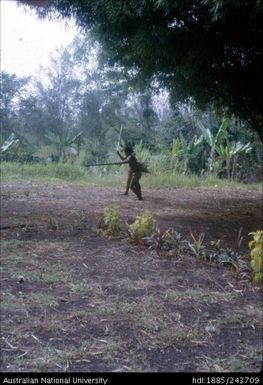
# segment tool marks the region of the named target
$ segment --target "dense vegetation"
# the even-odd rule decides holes
[[[168,2],[139,2],[133,1],[108,3],[97,1],[41,1],[49,6],[39,8],[38,13],[43,16],[54,15],[55,9],[63,16],[75,16],[78,23],[91,31],[79,35],[71,45],[54,53],[48,68],[41,68],[38,78],[19,78],[14,74],[3,72],[1,76],[1,105],[2,119],[1,142],[1,160],[23,162],[27,161],[73,163],[82,166],[98,162],[116,161],[116,151],[123,141],[129,141],[136,145],[136,155],[147,164],[154,174],[212,175],[221,178],[249,182],[259,181],[261,175],[262,153],[259,137],[260,115],[258,111],[260,77],[257,67],[261,56],[258,44],[261,37],[258,21],[262,10],[258,2],[252,2],[247,13],[247,2],[212,2],[209,7],[206,1]],[[248,26],[253,15],[253,28],[246,30],[247,41],[244,46],[244,36],[239,34],[239,28],[246,12]],[[230,25],[231,13],[240,21],[235,28],[222,28]],[[219,51],[231,41],[232,56]],[[119,172],[116,168],[95,169],[99,172]],[[250,119],[246,113],[247,107],[251,114]],[[222,89],[229,97],[223,97]],[[234,31],[239,36],[234,39]]]
[[[100,48],[97,43],[92,43],[88,36],[84,36],[76,39],[69,47],[57,51],[52,58],[50,67],[42,70],[41,75],[38,79],[30,78],[18,78],[15,74],[2,73],[2,153],[2,160],[23,162],[32,161],[47,163],[54,161],[76,163],[83,166],[88,163],[116,160],[116,149],[123,140],[130,141],[136,145],[137,156],[143,161],[147,163],[154,174],[212,174],[216,176],[251,182],[257,181],[260,175],[260,164],[262,160],[261,147],[257,135],[248,129],[248,125],[234,117],[224,118],[218,114],[210,107],[203,112],[199,111],[194,102],[171,104],[169,91],[153,83],[141,89],[133,85],[133,75],[121,67],[100,67],[97,58],[97,53]],[[117,167],[105,171],[118,172]],[[96,168],[99,173],[106,170]]]
[[[183,102],[192,98],[203,108],[212,103],[216,108],[222,108],[249,122],[250,126],[261,135],[263,126],[262,107],[262,29],[263,9],[262,2],[258,0],[243,1],[199,0],[151,0],[147,1],[135,0],[84,0],[49,0],[39,2],[47,6],[38,8],[39,16],[53,16],[74,17],[79,25],[86,30],[90,30],[94,38],[99,41],[103,48],[101,58],[102,62],[111,66],[116,64],[124,67],[134,73],[137,83],[143,84],[155,80],[158,84],[169,88],[173,101]]]

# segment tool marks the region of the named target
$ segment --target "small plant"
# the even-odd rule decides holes
[[[193,254],[198,258],[203,259],[205,259],[206,258],[205,247],[203,243],[205,234],[203,233],[200,234],[198,238],[195,237],[191,231],[191,236],[193,240],[193,243],[188,242],[188,245]]]
[[[82,213],[78,215],[78,219],[77,219],[73,222],[72,227],[75,230],[87,230],[88,228],[88,221],[85,214],[83,213]]]
[[[253,236],[253,240],[249,242],[249,247],[251,250],[251,266],[254,273],[253,281],[258,282],[263,282],[263,230],[257,230],[259,231],[248,233]]]
[[[145,241],[151,237],[153,237],[152,236],[156,230],[156,222],[153,217],[150,213],[145,212],[141,215],[137,216],[135,221],[131,224],[128,227],[129,235],[131,240],[138,243]]]
[[[104,208],[102,215],[97,226],[100,231],[104,231],[108,234],[112,235],[117,234],[120,230],[120,218],[119,213],[117,209],[117,206],[113,205]]]
[[[163,243],[162,248],[167,251],[171,250],[175,250],[178,251],[181,239],[181,234],[176,231],[177,230],[172,229],[168,229],[163,232]]]
[[[237,238],[237,249],[239,250],[243,241],[242,230],[243,230],[242,227],[240,227]]]
[[[151,237],[147,238],[147,239],[150,244],[150,249],[154,249],[156,251],[157,255],[160,255],[162,251],[167,252],[171,255],[176,255],[178,254],[181,238],[181,234],[180,234],[176,231],[172,229],[168,229],[163,231],[161,231],[158,227],[155,232]]]
[[[215,251],[219,251],[221,247],[221,240],[219,239],[216,241],[210,241],[210,245]]]
[[[209,255],[209,257],[210,261],[225,265],[229,265],[237,269],[239,265],[239,263],[240,257],[238,253],[230,248],[225,248],[227,249],[222,248],[219,248],[219,249]]]
[[[160,256],[160,255],[162,248],[163,239],[163,235],[162,231],[158,228],[156,228],[156,230],[154,234],[151,237],[147,238],[147,242],[150,244],[149,248],[155,250],[158,256]]]

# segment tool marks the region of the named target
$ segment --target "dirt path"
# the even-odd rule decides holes
[[[132,245],[125,239],[110,239],[96,234],[95,229],[96,218],[105,206],[114,203],[118,205],[124,223],[131,221],[142,211],[150,211],[155,217],[160,227],[172,227],[188,238],[191,230],[196,234],[204,231],[207,240],[221,239],[225,247],[236,247],[237,235],[241,226],[244,239],[242,251],[247,254],[248,232],[262,228],[260,192],[205,189],[183,190],[145,190],[145,201],[137,201],[132,195],[125,197],[120,194],[120,189],[92,187],[57,185],[6,184],[2,188],[1,222],[2,232],[2,287],[3,303],[1,316],[2,326],[2,371],[66,371],[73,372],[142,371],[165,372],[194,371],[257,371],[261,368],[262,334],[262,317],[260,288],[252,284],[247,277],[227,268],[185,256],[178,258],[159,258],[147,249]]]
[[[262,228],[262,196],[260,192],[244,190],[220,190],[203,188],[199,189],[148,190],[144,193],[145,201],[137,201],[131,193],[128,197],[121,195],[120,189],[100,187],[60,186],[50,186],[13,185],[3,185],[2,192],[3,196],[2,203],[2,227],[16,224],[25,225],[39,225],[38,222],[50,216],[62,227],[72,226],[72,221],[77,221],[80,217],[91,224],[95,224],[95,219],[105,206],[113,203],[118,206],[122,216],[126,221],[130,221],[143,211],[149,211],[154,215],[160,227],[172,227],[188,238],[191,231],[196,234],[205,233],[207,240],[221,239],[227,247],[236,247],[237,237],[241,227],[244,240],[243,249],[247,251],[248,233]]]

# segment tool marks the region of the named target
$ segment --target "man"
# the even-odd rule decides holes
[[[118,155],[121,159],[123,161],[118,164],[128,164],[129,166],[128,177],[126,186],[126,190],[124,194],[124,195],[128,195],[129,187],[135,193],[139,200],[143,200],[141,191],[141,187],[139,181],[141,177],[142,173],[141,167],[140,163],[136,160],[135,154],[131,145],[128,144],[124,146],[125,157],[122,156],[118,150],[117,153]]]

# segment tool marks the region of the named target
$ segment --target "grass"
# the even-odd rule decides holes
[[[239,290],[234,290],[227,283],[231,276],[222,277],[223,290],[212,282],[218,269],[212,267],[208,270],[202,264],[198,270],[185,260],[183,268],[171,261],[167,265],[139,250],[127,257],[127,244],[120,244],[117,240],[97,246],[86,242],[81,249],[80,238],[74,242],[70,239],[55,242],[47,239],[43,241],[36,240],[26,241],[12,239],[2,241],[3,294],[1,318],[3,355],[2,364],[3,371],[20,372],[35,371],[75,372],[81,370],[86,372],[123,371],[181,371],[190,367],[195,370],[213,371],[220,367],[223,371],[240,369],[253,371],[253,363],[258,369],[260,361],[260,339],[250,341],[250,335],[259,336],[262,322],[260,304],[256,301],[252,302],[250,287],[241,295]],[[211,278],[211,286],[201,282],[205,272]],[[229,333],[236,337],[234,346],[228,345]],[[179,284],[185,273],[189,279],[188,284]],[[225,344],[217,354],[217,342],[219,339]],[[211,323],[215,328],[215,332],[206,329]],[[21,275],[25,278],[23,283],[18,283]],[[90,269],[82,269],[83,263]],[[119,265],[114,270],[110,267]]]
[[[91,185],[115,187],[117,185],[124,184],[126,177],[126,169],[113,167],[110,169],[110,173],[105,173],[103,168],[95,169],[88,169],[79,165],[62,164],[58,163],[42,164],[21,164],[13,162],[2,162],[1,169],[1,174],[2,182],[15,181],[25,181],[38,182],[42,181],[55,182],[59,181],[72,182],[77,182],[86,185]],[[166,188],[188,188],[190,189],[199,187],[226,188],[258,190],[262,189],[261,183],[247,184],[221,179],[210,175],[202,177],[195,175],[186,175],[171,173],[157,173],[155,174],[147,174],[143,175],[142,179],[144,187],[157,189]]]
[[[69,195],[65,185],[63,199],[56,201],[55,181],[65,183],[115,185],[117,178],[124,186],[127,172],[123,167],[118,175],[99,176],[89,173],[73,172],[77,166],[61,165],[23,165],[23,175],[19,174],[19,165],[3,164],[4,180],[18,180],[22,186],[10,183],[5,193],[3,217],[8,219],[9,228],[4,231],[1,248],[2,306],[1,316],[2,370],[11,372],[46,371],[56,372],[157,371],[190,371],[240,370],[248,371],[259,370],[261,362],[262,313],[258,289],[249,282],[239,282],[230,270],[193,260],[189,255],[183,255],[173,259],[157,258],[146,248],[135,247],[127,242],[98,236],[92,226],[88,226],[86,221],[93,215],[94,206],[92,202],[85,201],[85,211],[82,206],[83,194],[68,204]],[[177,181],[174,187],[201,187],[202,178],[170,175],[166,187]],[[35,189],[25,189],[25,180],[42,182],[45,177],[52,187],[36,193]],[[150,187],[153,182],[161,188],[166,175],[143,176],[142,184]],[[29,226],[23,229],[17,226],[18,222]],[[105,202],[101,199],[100,211]],[[217,182],[211,178],[209,184]],[[75,208],[72,214],[71,205]]]

